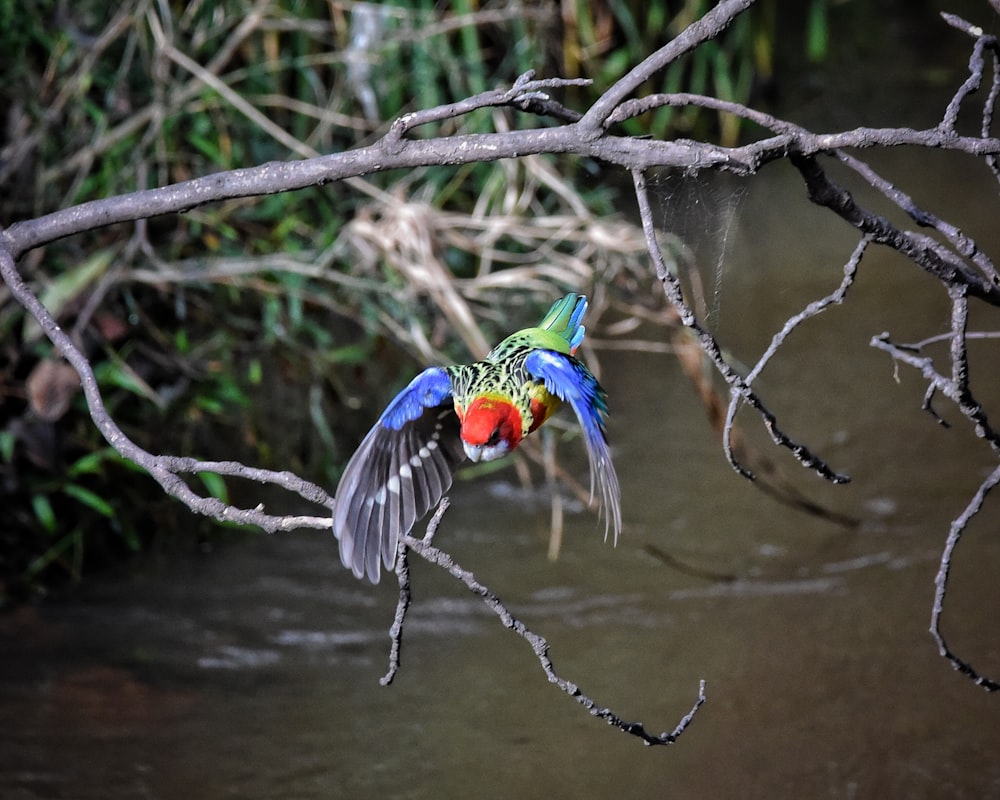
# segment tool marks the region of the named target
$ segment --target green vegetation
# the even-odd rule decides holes
[[[30,253],[22,263],[24,274],[92,358],[109,410],[136,441],[149,449],[291,469],[333,487],[350,445],[373,416],[364,406],[407,378],[414,365],[398,361],[400,349],[422,361],[461,357],[538,312],[558,287],[615,284],[621,292],[641,285],[642,238],[613,214],[615,196],[596,164],[581,164],[554,170],[549,159],[531,158],[510,163],[427,169],[201,209],[124,228],[97,231]],[[67,4],[0,0],[0,48],[9,136],[0,163],[0,221],[3,225],[65,206],[236,167],[341,150],[375,140],[400,113],[464,98],[534,69],[541,75],[594,78],[594,86],[561,99],[579,109],[706,9],[708,0],[645,7],[626,1],[489,5],[460,0],[446,13],[429,0],[383,4],[317,0]],[[91,424],[71,375],[45,366],[57,363],[40,331],[0,288],[0,501],[6,510],[0,552],[0,599],[77,578],[92,565],[158,544],[173,527],[209,536],[209,522],[192,519],[107,448]],[[649,91],[687,90],[747,101],[757,77],[771,72],[774,11],[767,2]],[[711,135],[731,143],[740,133],[735,119],[663,108],[624,126],[630,135]],[[414,135],[446,134],[546,123],[504,111],[471,114]],[[206,474],[191,480],[213,496],[238,500],[240,488]],[[822,53],[825,2],[815,1],[810,14],[810,52]],[[466,303],[486,320],[482,331],[462,323]]]

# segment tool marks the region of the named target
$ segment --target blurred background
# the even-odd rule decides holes
[[[0,789],[9,797],[309,797],[608,796],[817,796],[1000,797],[999,729],[994,701],[951,672],[926,634],[935,571],[946,534],[993,462],[988,449],[943,402],[948,431],[919,409],[926,386],[867,345],[882,330],[910,342],[948,331],[947,292],[898,255],[871,250],[846,303],[797,330],[758,383],[786,430],[854,479],[848,487],[828,487],[772,446],[752,414],[739,416],[743,453],[775,491],[765,495],[726,465],[712,420],[720,390],[665,306],[637,227],[627,177],[596,162],[535,156],[511,162],[388,173],[278,196],[226,203],[74,237],[26,254],[20,269],[94,362],[110,412],[148,450],[288,469],[333,490],[346,459],[389,398],[425,364],[471,359],[507,333],[532,322],[565,290],[591,295],[586,358],[611,393],[611,437],[623,491],[625,537],[612,549],[572,483],[546,481],[537,452],[458,479],[439,542],[550,641],[557,671],[616,713],[669,731],[707,678],[709,701],[678,745],[652,751],[596,721],[546,682],[530,651],[441,574],[415,563],[415,602],[396,684],[382,688],[395,589],[360,584],[340,567],[333,538],[319,531],[265,537],[195,517],[109,449],[93,428],[75,383],[38,330],[0,286],[0,597],[7,610],[0,619]],[[521,72],[595,80],[556,99],[578,110],[709,7],[709,3],[356,3],[261,3],[0,4],[5,130],[0,158],[0,225],[93,199],[228,169],[343,150],[376,141],[396,116],[510,83]],[[985,2],[760,2],[724,33],[657,78],[648,91],[698,91],[749,104],[822,132],[863,126],[934,126],[966,73],[971,40],[942,23],[944,8],[994,30],[997,18]],[[789,316],[836,288],[856,238],[845,223],[809,204],[792,168],[776,163],[753,179],[657,174],[650,181],[666,249],[699,311],[736,365],[751,365]],[[996,253],[995,184],[982,166],[951,153],[870,153],[875,169]],[[953,646],[989,675],[999,673],[996,523],[981,516],[959,550],[946,624]],[[620,133],[741,143],[761,132],[715,113],[665,109],[620,125]],[[425,136],[555,124],[508,110],[485,110],[412,133]],[[203,474],[198,489],[275,512],[318,513],[282,495]],[[996,402],[998,358],[986,339],[972,347],[973,384],[987,409]],[[568,424],[551,435],[564,470],[586,482],[584,450]],[[889,210],[848,175],[836,175],[882,214]],[[997,328],[992,311],[973,308],[975,327]]]

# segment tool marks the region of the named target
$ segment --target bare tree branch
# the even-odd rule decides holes
[[[774,335],[770,344],[747,375],[744,381],[748,387],[753,383],[787,338],[799,324],[818,315],[831,305],[842,303],[855,279],[860,262],[871,240],[866,236],[861,239],[844,268],[844,276],[842,282],[833,293],[817,301],[812,302],[801,312],[788,319],[780,332]],[[733,392],[727,411],[724,429],[724,436],[728,453],[732,451],[731,439],[734,429],[736,415],[743,401],[742,395]]]
[[[924,397],[923,406],[939,423],[946,424],[930,404],[934,394],[939,392],[952,400],[962,413],[973,425],[977,435],[989,443],[995,454],[1000,455],[1000,439],[989,423],[985,412],[971,392],[966,348],[968,301],[961,287],[953,287],[951,291],[952,299],[952,327],[949,354],[952,374],[949,379],[937,370],[931,357],[919,355],[924,346],[938,339],[938,336],[915,345],[894,345],[885,333],[872,339],[871,345],[888,353],[892,358],[917,368],[929,383]],[[969,662],[956,655],[947,644],[941,628],[949,577],[955,550],[966,528],[981,509],[989,492],[1000,482],[1000,467],[997,467],[981,484],[969,504],[952,523],[940,560],[935,585],[930,631],[936,642],[941,655],[950,661],[955,669],[968,677],[977,685],[990,692],[1000,689],[1000,683],[977,672]]]
[[[716,340],[698,321],[693,311],[684,299],[679,280],[669,270],[663,258],[657,238],[647,192],[644,172],[636,170],[632,175],[644,231],[646,235],[649,251],[656,268],[657,275],[671,304],[678,310],[682,324],[692,331],[703,350],[729,386],[732,397],[746,403],[759,413],[775,444],[788,448],[803,466],[815,470],[821,477],[836,484],[849,482],[849,476],[834,471],[820,458],[811,452],[809,448],[786,435],[777,424],[777,419],[766,407],[744,378],[739,375],[726,361]],[[754,473],[738,462],[727,435],[724,440],[727,459],[736,471],[750,480],[754,480]]]
[[[901,231],[884,218],[858,205],[850,193],[827,176],[815,157],[790,154],[790,161],[801,173],[809,192],[810,199],[829,208],[870,238],[873,242],[891,247],[909,258],[948,286],[962,286],[973,296],[995,305],[1000,301],[1000,286],[979,276],[963,263],[959,257],[941,248],[938,243],[928,237]],[[840,159],[850,164],[853,160],[844,156]],[[905,194],[898,202],[905,203]]]
[[[262,507],[251,509],[236,508],[213,497],[203,497],[197,494],[180,478],[178,474],[210,471],[275,484],[297,493],[306,499],[332,508],[333,500],[323,489],[289,472],[275,472],[249,468],[233,462],[203,462],[195,459],[153,455],[135,444],[108,415],[94,372],[87,358],[63,330],[22,279],[9,252],[0,246],[0,274],[11,293],[41,325],[49,338],[78,374],[91,417],[109,444],[124,457],[143,467],[161,486],[165,492],[178,498],[193,511],[223,521],[257,526],[269,532],[286,531],[305,527],[332,528],[331,517],[275,516],[264,513]]]
[[[977,672],[970,663],[957,656],[948,646],[942,631],[942,617],[953,555],[963,533],[973,518],[980,512],[988,494],[1000,483],[1000,465],[982,483],[967,507],[952,523],[940,561],[939,569],[935,579],[935,592],[932,610],[930,632],[938,646],[940,655],[950,661],[955,670],[967,676],[977,685],[989,692],[1000,690],[1000,683]]]
[[[400,591],[393,623],[390,629],[391,644],[388,671],[379,681],[384,686],[390,685],[401,666],[401,655],[403,624],[412,599],[409,574],[409,548],[404,540],[399,540],[395,570]],[[427,527],[423,542],[430,545],[450,504],[449,498],[445,495],[440,502]]]
[[[399,151],[404,147],[404,136],[410,131],[420,126],[465,115],[481,108],[507,106],[538,108],[537,104],[551,100],[545,90],[577,86],[587,86],[593,82],[588,79],[549,79],[535,80],[533,70],[521,75],[509,90],[498,89],[457,102],[406,114],[396,120],[380,143],[388,152]]]
[[[995,454],[1000,455],[1000,434],[993,429],[982,406],[973,395],[970,388],[966,347],[968,304],[962,287],[951,288],[952,301],[952,323],[950,355],[951,377],[947,378],[935,367],[933,359],[927,356],[917,356],[922,346],[914,345],[894,345],[886,332],[871,339],[871,345],[888,353],[894,358],[918,369],[933,389],[951,399],[972,424],[978,437],[986,440]]]
[[[712,40],[724,31],[736,17],[751,6],[755,0],[723,0],[698,20],[694,22],[666,45],[645,59],[605,92],[584,115],[579,124],[585,139],[594,139],[602,135],[618,106],[652,76],[703,43]]]
[[[589,713],[626,733],[639,737],[648,745],[668,745],[674,743],[690,724],[706,699],[704,680],[700,681],[697,699],[692,707],[671,731],[655,734],[648,732],[642,723],[623,720],[609,708],[600,706],[576,685],[558,674],[549,655],[549,644],[545,638],[533,632],[510,612],[500,598],[476,579],[475,575],[454,562],[450,555],[430,544],[427,538],[421,540],[407,534],[400,542],[401,556],[404,549],[412,550],[429,562],[445,570],[484,602],[504,626],[526,641],[531,648],[548,680],[584,707]],[[390,683],[399,668],[399,649],[402,622],[410,600],[408,565],[396,571],[400,582],[400,597],[393,627],[390,670],[382,679],[383,684]],[[432,537],[448,505],[443,502],[434,516],[427,531]]]

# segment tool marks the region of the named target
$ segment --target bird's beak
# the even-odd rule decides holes
[[[464,441],[462,441],[463,447],[468,458],[473,462],[478,462],[482,456],[484,447],[481,444],[480,446],[472,445]]]

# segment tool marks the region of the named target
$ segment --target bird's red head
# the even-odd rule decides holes
[[[467,455],[474,461],[486,461],[498,458],[512,451],[522,439],[522,418],[516,407],[507,400],[491,397],[476,397],[459,415],[462,421],[461,436]]]

